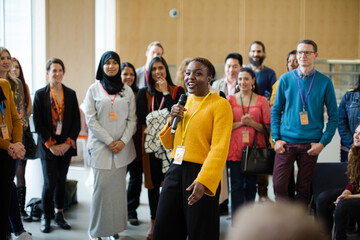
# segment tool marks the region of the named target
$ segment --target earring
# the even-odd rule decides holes
[[[255,85],[253,83],[252,87],[252,91],[256,90],[255,89]]]
[[[238,85],[236,85],[235,89],[236,87],[236,91],[240,91],[240,89]]]

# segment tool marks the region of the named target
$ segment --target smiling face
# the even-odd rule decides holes
[[[301,43],[297,45],[297,53],[296,55],[298,64],[302,67],[309,67],[309,68],[313,67],[315,59],[317,58],[318,54],[317,52],[314,52],[314,49],[313,45],[309,44]]]
[[[252,87],[255,83],[255,78],[252,78],[250,74],[251,73],[249,73],[245,71],[240,71],[238,75],[237,84],[240,90],[240,91],[245,92],[252,91]]]
[[[57,63],[53,63],[52,65],[51,63],[50,69],[47,73],[47,75],[49,79],[51,85],[61,84],[64,74],[64,73],[63,69],[61,65]]]
[[[357,147],[359,147],[360,145],[360,124],[355,130],[353,137],[353,142],[354,142],[353,144]]]
[[[289,71],[291,71],[297,68],[299,65],[296,58],[296,54],[290,54],[288,58],[287,65],[288,72]]]
[[[261,66],[265,58],[265,53],[262,46],[259,44],[255,43],[251,45],[249,52],[249,61],[252,65],[256,67]]]
[[[135,74],[132,68],[128,67],[124,67],[124,68],[121,73],[121,78],[123,83],[129,86],[133,86],[132,85],[134,82],[135,78]]]
[[[151,46],[146,52],[147,62],[148,65],[154,57],[158,56],[162,56],[163,54],[163,49],[160,47],[156,45]]]
[[[17,77],[15,78],[19,78],[20,74],[20,67],[18,62],[17,61],[13,61],[13,66],[12,70],[13,74]]]
[[[119,71],[120,66],[118,62],[112,58],[107,61],[106,62],[103,67],[104,72],[107,76],[112,77],[116,75]]]
[[[154,80],[156,82],[162,79],[166,79],[167,74],[166,73],[166,69],[163,63],[158,61],[152,65],[151,73]]]
[[[236,80],[238,72],[239,71],[241,67],[239,63],[239,60],[237,59],[232,58],[228,58],[225,63],[225,74],[227,79],[231,81],[229,82],[234,82]]]
[[[210,82],[212,78],[209,74],[209,70],[205,65],[201,63],[196,61],[192,61],[188,66],[185,72],[185,76],[184,81],[189,93],[194,95],[197,96],[206,96],[206,95],[209,91],[209,82]]]
[[[0,72],[4,73],[8,73],[11,69],[12,64],[12,60],[10,54],[6,51],[2,51],[0,55]]]

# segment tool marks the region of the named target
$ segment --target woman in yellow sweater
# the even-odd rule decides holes
[[[152,240],[167,239],[194,239],[198,240],[205,239],[219,239],[219,216],[218,209],[221,177],[228,152],[233,118],[230,104],[216,93],[210,93],[208,83],[213,79],[213,66],[206,58],[195,58],[189,64],[186,70],[184,80],[190,94],[185,107],[177,104],[172,107],[170,119],[168,123],[160,133],[160,138],[165,148],[173,150],[170,156],[174,159],[165,177],[157,211],[153,236]],[[177,129],[174,135],[171,135],[171,126],[176,115],[180,117]]]
[[[22,125],[21,120],[17,112],[10,86],[7,80],[3,79],[0,79],[0,143],[0,175],[2,176],[1,189],[3,204],[5,204],[1,207],[1,211],[0,217],[3,223],[8,221],[8,213],[10,206],[11,193],[12,185],[15,174],[16,159],[23,159],[26,150],[22,144]],[[7,224],[2,224],[0,239],[6,239]],[[6,59],[0,59],[0,73],[7,66],[3,63]]]

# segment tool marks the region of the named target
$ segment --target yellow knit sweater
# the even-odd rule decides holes
[[[10,85],[8,81],[4,79],[0,79],[0,87],[1,87],[6,98],[4,102],[5,107],[4,111],[4,115],[5,121],[7,125],[8,130],[10,139],[5,140],[3,139],[1,133],[0,136],[0,149],[7,150],[11,142],[13,143],[22,141],[22,125],[21,120],[16,109],[16,108],[11,90]],[[0,111],[0,124],[3,124],[2,119],[2,115]]]
[[[203,165],[195,181],[201,183],[208,189],[205,193],[210,196],[214,196],[221,180],[224,166],[226,162],[228,152],[233,121],[232,109],[228,101],[217,94],[213,92],[205,101],[190,121],[184,140],[185,152],[183,161],[197,163]],[[176,147],[181,145],[182,134],[183,130],[183,123],[181,118],[174,135],[170,134],[171,128],[167,123],[159,135],[162,143],[166,149],[173,149],[170,156],[174,158]],[[185,118],[185,126],[192,115],[197,109],[204,97],[189,96],[186,106],[187,112]],[[187,105],[192,97],[190,106]]]

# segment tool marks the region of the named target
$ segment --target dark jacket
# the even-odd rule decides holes
[[[47,86],[38,90],[35,94],[33,108],[33,117],[34,121],[35,129],[38,135],[37,148],[37,155],[41,158],[51,158],[54,156],[48,148],[44,145],[47,140],[51,137],[56,140],[57,144],[64,143],[68,137],[69,137],[76,142],[76,140],[79,134],[81,126],[80,115],[78,103],[75,91],[63,85],[64,97],[64,117],[62,125],[62,130],[61,135],[58,136],[53,133],[52,119],[50,101],[50,88],[49,83]],[[77,156],[77,150],[70,147],[70,149],[66,152],[65,156]]]

